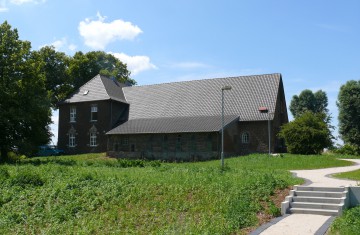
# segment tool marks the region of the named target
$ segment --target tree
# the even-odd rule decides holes
[[[353,145],[357,150],[358,153],[360,153],[360,81],[350,80],[346,84],[341,86],[340,91],[338,97],[337,105],[339,109],[339,117],[338,115],[339,123],[339,132],[343,141],[347,144]]]
[[[133,85],[136,84],[135,80],[130,78],[130,73],[127,69],[127,66],[118,59],[112,55],[101,51],[93,51],[85,54],[81,52],[78,52],[71,58],[69,68],[69,74],[72,80],[74,90],[78,89],[82,85],[98,74],[104,75],[109,77],[113,77],[119,81],[123,83],[128,82]]]
[[[279,135],[282,138],[284,138],[289,152],[295,154],[320,154],[323,149],[332,146],[332,141],[333,137],[331,133],[329,124],[325,120],[326,113],[315,113],[307,111],[293,121],[283,125]]]
[[[46,77],[45,84],[46,90],[49,91],[49,94],[51,101],[52,108],[57,108],[58,102],[66,98],[73,89],[70,77],[68,73],[69,65],[71,58],[64,53],[55,51],[54,47],[47,46],[40,49],[39,51],[35,51],[34,54],[41,63],[41,73]]]
[[[324,91],[320,90],[314,93],[310,90],[306,89],[301,92],[299,96],[295,95],[294,95],[289,107],[291,112],[295,118],[301,116],[304,112],[309,111],[313,112],[314,113],[322,113],[320,112],[328,113],[327,104],[328,106],[328,99],[326,94]]]
[[[0,131],[0,144],[1,156],[0,160],[6,160],[7,152],[13,149],[17,149],[20,153],[27,154],[32,154],[35,150],[35,146],[42,144],[47,143],[51,134],[47,126],[51,123],[51,116],[50,103],[48,97],[48,93],[45,87],[45,77],[40,73],[41,64],[31,51],[31,42],[19,40],[17,29],[11,29],[11,26],[5,21],[0,27]]]

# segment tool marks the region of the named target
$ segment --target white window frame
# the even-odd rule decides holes
[[[92,147],[96,147],[97,145],[97,137],[96,133],[90,133],[90,146]]]
[[[242,143],[244,144],[248,144],[250,141],[250,136],[248,132],[244,132],[243,134],[242,132],[241,139]]]
[[[76,141],[75,143],[76,140],[75,133],[69,133],[69,147],[75,147],[76,145]]]
[[[96,113],[97,115],[98,111],[98,107],[96,105],[92,105],[94,106],[91,106],[91,121],[97,121],[98,120],[98,116],[96,115],[96,119],[93,119],[93,113]]]
[[[76,122],[76,107],[70,107],[70,122]]]

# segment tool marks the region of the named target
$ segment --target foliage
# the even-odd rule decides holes
[[[332,146],[332,135],[328,124],[324,120],[325,114],[321,113],[315,114],[309,111],[304,113],[293,121],[283,125],[281,130],[279,134],[280,137],[284,138],[289,152],[295,154],[320,154],[324,148]]]
[[[342,138],[346,144],[349,144],[355,147],[358,154],[360,154],[360,81],[351,80],[341,87],[339,92],[337,105],[339,109],[339,117],[338,115],[339,123],[339,132]]]
[[[332,223],[329,234],[347,235],[351,235],[358,234],[360,230],[360,206],[358,206],[345,211],[343,215],[339,217],[337,217],[333,223]]]
[[[35,151],[35,146],[47,143],[51,135],[48,126],[51,122],[51,116],[50,103],[45,86],[45,78],[40,72],[40,64],[36,57],[31,52],[31,47],[30,42],[19,40],[17,29],[11,29],[11,26],[5,21],[0,27],[0,131],[0,139],[1,159],[5,161],[8,152],[12,149],[16,149],[19,153],[30,154]]]
[[[71,93],[78,89],[81,86],[94,77],[99,74],[114,78],[123,83],[127,82],[130,84],[136,84],[135,80],[130,78],[130,73],[127,68],[127,66],[111,54],[100,51],[92,51],[84,54],[84,53],[80,51],[75,53],[75,55],[71,57],[66,55],[62,52],[58,52],[52,47],[46,46],[35,52],[34,53],[41,62],[41,71],[46,79],[46,87],[50,94],[52,105],[53,108],[57,108],[58,103],[67,97]]]
[[[111,54],[106,53],[101,51],[92,51],[87,53],[77,52],[75,54],[70,60],[69,73],[75,90],[77,89],[89,80],[98,74],[104,75],[109,77],[113,77],[119,81],[123,83],[128,82],[133,85],[136,84],[135,80],[130,78],[130,73],[127,69],[127,66],[118,59]]]
[[[310,111],[314,113],[328,113],[328,108],[327,110],[328,103],[328,99],[326,94],[324,91],[320,90],[314,93],[310,90],[306,89],[301,92],[299,96],[295,95],[293,97],[290,104],[289,108],[294,117],[296,118],[300,116],[305,112]]]
[[[188,163],[157,163],[155,168],[146,160],[143,167],[119,167],[119,160],[106,158],[103,154],[87,154],[76,156],[42,157],[22,160],[15,165],[0,165],[0,234],[51,234],[60,231],[64,234],[226,234],[240,234],[242,229],[258,225],[257,213],[277,215],[279,209],[275,206],[271,199],[274,192],[302,182],[286,170],[293,169],[307,169],[349,165],[344,161],[340,161],[331,156],[305,156],[285,154],[283,158],[270,158],[266,155],[255,155],[226,159],[228,170],[219,171],[219,161]]]
[[[45,46],[38,51],[33,52],[36,57],[37,57],[39,62],[41,62],[41,72],[46,78],[45,82],[46,90],[49,91],[49,95],[51,100],[52,107],[56,108],[59,101],[62,101],[73,89],[68,71],[68,68],[70,64],[71,58],[64,53],[55,51],[54,47]]]
[[[331,151],[338,154],[347,155],[354,155],[352,156],[358,155],[358,153],[357,148],[353,146],[348,144],[344,144],[344,145],[337,148],[332,149]]]

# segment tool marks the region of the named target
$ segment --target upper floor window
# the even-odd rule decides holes
[[[97,137],[96,133],[90,133],[90,146],[93,147],[97,146]]]
[[[94,106],[91,106],[91,121],[97,121],[97,115],[98,109],[96,105],[92,105]]]
[[[249,133],[248,132],[244,132],[242,135],[242,143],[246,144],[249,143]]]
[[[69,133],[69,147],[75,147],[75,133]]]
[[[70,122],[76,122],[76,107],[70,107]]]

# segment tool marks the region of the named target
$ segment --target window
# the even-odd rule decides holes
[[[128,145],[129,144],[129,140],[128,137],[123,137],[122,140],[122,145]]]
[[[98,110],[96,105],[92,106],[91,107],[91,121],[97,121],[97,114]]]
[[[246,144],[249,143],[249,133],[248,132],[244,132],[242,135],[242,143]]]
[[[70,122],[76,122],[76,107],[70,107]]]
[[[75,133],[69,133],[69,147],[75,147]]]
[[[97,137],[96,133],[90,133],[90,146],[93,147],[97,146]]]

